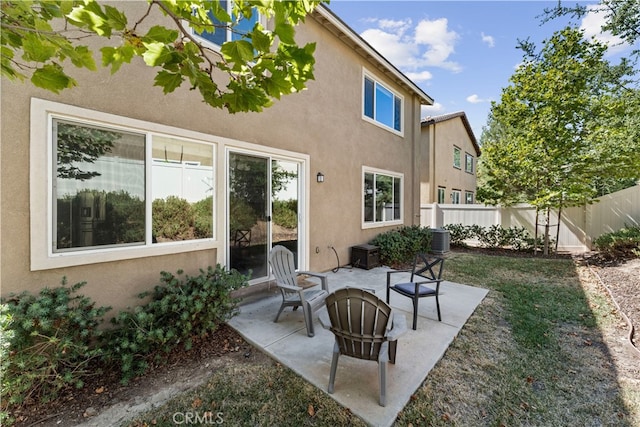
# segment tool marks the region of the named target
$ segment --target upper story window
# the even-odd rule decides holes
[[[461,169],[461,149],[458,147],[454,146],[453,153],[453,166],[458,169]]]
[[[233,13],[233,1],[220,0],[220,6],[231,16],[233,21],[237,23],[231,27],[215,18],[211,12],[208,13],[216,29],[212,32],[206,31],[202,33],[193,33],[197,36],[215,45],[219,46],[228,41],[238,40],[253,29],[254,25],[261,20],[260,16],[256,10],[250,17],[241,16],[237,17]]]
[[[403,175],[381,171],[369,170],[364,170],[363,177],[363,221],[365,225],[388,225],[391,223],[400,223],[402,216],[402,195]]]
[[[468,153],[465,153],[465,172],[473,174],[474,170],[474,159],[472,155]]]
[[[382,126],[390,129],[398,133],[402,133],[403,105],[403,98],[392,90],[369,75],[365,73],[363,87],[363,116]]]

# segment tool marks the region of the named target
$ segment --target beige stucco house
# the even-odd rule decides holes
[[[422,179],[421,203],[426,204],[432,203],[447,204],[475,204],[477,159],[480,157],[481,151],[465,113],[460,112],[424,118],[421,123],[422,135],[422,146],[426,153]]]
[[[2,295],[58,285],[64,275],[70,283],[88,281],[82,292],[101,304],[120,309],[136,302],[135,295],[158,283],[160,272],[182,269],[189,275],[216,263],[250,273],[252,286],[268,281],[267,252],[273,244],[283,244],[295,251],[299,268],[325,271],[348,262],[350,248],[394,227],[419,223],[422,146],[421,106],[433,104],[433,100],[325,7],[321,7],[297,29],[298,43],[317,42],[315,78],[303,92],[287,96],[261,113],[231,114],[205,106],[196,92],[183,88],[167,96],[153,84],[154,72],[137,60],[112,76],[106,68],[95,72],[71,70],[80,86],[56,94],[2,78],[1,107],[1,196],[0,275]],[[169,212],[174,207],[197,214],[194,224],[175,230],[180,218]],[[82,161],[68,152],[89,141],[97,149]],[[119,3],[131,17],[146,12],[146,2]],[[289,224],[275,223],[282,205],[293,211]]]

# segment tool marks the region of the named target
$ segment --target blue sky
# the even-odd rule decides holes
[[[534,41],[538,47],[556,31],[567,25],[569,18],[561,18],[542,24],[541,17],[545,7],[553,7],[558,1],[434,1],[332,0],[328,7],[435,100],[434,107],[423,108],[423,117],[464,111],[479,141],[492,101],[499,101],[502,88],[509,86],[509,79],[522,59],[522,51],[516,48],[518,39]],[[616,46],[616,40],[612,36],[601,33],[602,14],[590,14],[586,19],[574,22],[584,28],[587,35],[595,36],[611,45],[609,60],[615,63],[621,54],[630,53],[629,46]],[[566,1],[565,5],[573,5],[576,1]],[[581,2],[588,5],[595,2]]]

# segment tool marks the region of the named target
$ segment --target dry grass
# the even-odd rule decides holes
[[[489,293],[395,422],[399,426],[553,426],[570,425],[593,426],[640,426],[640,382],[633,369],[622,365],[614,342],[607,338],[620,322],[610,303],[582,266],[578,267],[570,260],[533,259],[453,253],[449,255],[446,267],[448,280],[490,288]],[[214,373],[205,386],[179,397],[162,408],[137,420],[132,425],[174,425],[173,415],[208,407],[223,414],[225,425],[313,426],[364,425],[357,417],[286,368],[265,357],[239,366],[230,365]]]

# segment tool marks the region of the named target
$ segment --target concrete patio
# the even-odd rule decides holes
[[[412,312],[412,300],[392,292],[390,303],[397,314],[405,314],[409,330],[398,342],[396,365],[389,364],[387,371],[387,406],[381,407],[378,403],[379,390],[377,364],[342,356],[339,361],[334,393],[328,395],[372,426],[390,426],[440,358],[487,293],[486,289],[444,281],[440,290],[440,303],[442,314],[442,322],[437,321],[435,298],[420,299],[417,331],[411,330]],[[245,299],[241,305],[239,314],[227,322],[249,342],[260,348],[276,360],[285,365],[322,390],[326,392],[331,362],[334,338],[331,332],[322,328],[318,320],[314,320],[315,336],[311,338],[307,336],[301,309],[293,311],[289,308],[282,313],[278,323],[272,322],[281,303],[281,297],[274,284],[268,291]],[[386,267],[378,267],[370,270],[342,268],[336,273],[328,272],[330,292],[345,286],[375,289],[375,294],[384,300],[386,293]],[[397,274],[394,279],[402,280],[408,279],[409,275]]]

